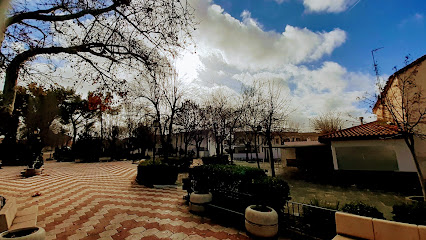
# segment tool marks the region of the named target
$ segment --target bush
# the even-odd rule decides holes
[[[426,203],[424,202],[417,202],[408,204],[407,203],[399,204],[394,205],[392,213],[394,214],[393,220],[400,222],[415,224],[420,225],[426,225]]]
[[[218,190],[223,190],[240,192],[244,192],[248,191],[249,186],[247,185],[252,183],[254,179],[266,176],[265,172],[263,170],[255,168],[232,165],[211,164],[213,165],[204,165],[193,168],[190,172],[190,177],[194,180],[198,181],[200,180],[207,184],[209,189],[213,191]]]
[[[70,161],[74,161],[74,154],[70,147],[60,147],[62,148],[57,147],[56,146],[55,151],[53,154],[54,159],[60,162],[63,161],[67,162]]]
[[[190,157],[168,157],[168,159],[161,159],[161,162],[170,166],[173,166],[177,168],[179,172],[188,172],[189,168],[192,163],[193,159]]]
[[[72,149],[75,158],[81,159],[87,162],[98,162],[102,152],[102,143],[101,139],[89,136],[83,136],[73,145]]]
[[[195,181],[194,191],[212,192],[214,196],[212,200],[220,205],[225,205],[229,208],[240,211],[245,209],[249,205],[254,204],[271,206],[278,211],[281,211],[286,202],[289,198],[289,186],[285,181],[275,178],[267,177],[263,170],[255,168],[232,165],[223,165],[214,164],[210,165],[205,165],[193,168],[190,172],[190,179]]]
[[[251,187],[250,193],[254,196],[254,200],[256,205],[266,205],[272,207],[278,211],[282,211],[286,202],[290,199],[289,196],[290,190],[288,184],[284,180],[273,177],[262,177],[254,180],[250,187]]]
[[[358,215],[363,216],[381,219],[385,219],[382,213],[375,207],[366,204],[362,202],[352,202],[344,205],[341,210],[345,212]]]
[[[304,205],[303,208],[303,220],[308,228],[303,230],[307,232],[312,232],[316,236],[321,237],[321,239],[329,239],[333,238],[336,234],[335,217],[335,211],[331,210],[339,210],[339,201],[334,204],[319,200],[320,199],[311,199],[309,205],[312,206]]]
[[[139,184],[142,184],[147,186],[151,186],[155,184],[164,185],[170,185],[175,184],[178,176],[178,171],[176,167],[167,165],[157,160],[155,162],[152,160],[148,160],[146,161],[142,161],[138,166],[138,170],[136,180]]]
[[[217,164],[228,164],[229,162],[229,156],[227,155],[221,155],[217,156],[207,157],[202,157],[202,160],[204,165]]]

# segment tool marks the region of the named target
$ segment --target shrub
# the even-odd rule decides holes
[[[256,205],[266,205],[272,207],[277,210],[281,211],[289,198],[290,200],[289,196],[290,190],[288,184],[284,180],[273,177],[261,177],[254,180],[250,187],[251,187],[250,193],[254,196],[254,200]]]
[[[247,185],[252,183],[253,179],[266,176],[263,170],[255,168],[232,165],[227,165],[214,164],[210,165],[204,165],[193,168],[190,173],[192,179],[198,181],[200,180],[206,183],[211,191],[220,190],[224,190],[231,191],[242,192],[249,191],[246,189],[250,187]]]
[[[306,229],[305,231],[309,232],[313,232],[317,236],[322,238],[320,239],[329,239],[333,238],[336,234],[335,219],[335,210],[339,210],[339,202],[336,202],[335,204],[322,201],[318,199],[311,199],[309,205],[304,205],[302,209],[303,209],[303,220],[306,224]]]
[[[316,198],[312,199],[311,199],[309,203],[310,205],[319,207],[334,210],[339,210],[339,207],[340,203],[338,200],[336,203],[332,203],[324,201],[322,201]]]
[[[345,212],[358,215],[363,216],[381,219],[385,219],[382,213],[375,207],[366,204],[362,202],[352,202],[344,205],[341,210]]]
[[[218,155],[220,156],[204,157],[202,159],[204,165],[215,164],[228,164],[229,162],[228,157],[229,159],[228,155]]]
[[[62,148],[57,147],[56,146],[55,151],[53,154],[54,159],[55,159],[58,161],[74,161],[74,154],[72,150],[68,147],[60,147]]]
[[[188,171],[193,159],[190,157],[168,157],[168,159],[161,159],[161,162],[170,166],[173,166],[177,168],[179,172],[188,172]]]
[[[420,225],[426,225],[426,203],[424,202],[415,202],[409,204],[405,203],[399,204],[394,205],[392,213],[394,214],[393,220],[400,222],[415,224]]]
[[[79,140],[74,143],[72,150],[74,154],[75,158],[81,159],[87,162],[94,162],[99,161],[100,156],[102,151],[102,143],[101,139],[89,136],[82,136]]]
[[[214,196],[212,200],[221,205],[225,205],[229,208],[236,210],[244,210],[249,204],[266,205],[273,207],[278,211],[282,209],[289,197],[289,185],[283,180],[266,176],[263,170],[255,168],[232,165],[223,165],[213,164],[211,165],[205,165],[193,168],[190,172],[190,178],[195,181],[194,190],[197,191],[212,192]]]
[[[177,178],[178,172],[176,167],[164,164],[157,160],[155,162],[152,160],[148,160],[146,161],[142,161],[138,166],[138,170],[136,180],[139,184],[142,184],[147,186],[151,186],[155,184],[164,185],[168,185],[175,184]]]

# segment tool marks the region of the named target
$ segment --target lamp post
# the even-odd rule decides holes
[[[152,126],[154,129],[154,139],[153,154],[153,164],[155,164],[155,153],[156,149],[157,137],[156,139],[157,133],[156,135],[157,130],[160,126],[160,124],[159,120],[154,120]]]

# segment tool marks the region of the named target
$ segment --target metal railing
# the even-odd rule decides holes
[[[336,235],[335,214],[336,211],[334,210],[312,205],[288,201],[284,209],[284,213],[280,225],[291,231],[304,236],[314,239],[327,240],[332,239]]]

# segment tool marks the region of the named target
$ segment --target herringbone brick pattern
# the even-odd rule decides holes
[[[46,229],[48,239],[191,239],[249,239],[245,233],[231,228],[227,228],[213,223],[208,219],[189,213],[187,206],[182,198],[185,192],[178,187],[160,188],[146,188],[135,183],[136,167],[129,162],[84,163],[68,163],[46,162],[43,175],[25,179],[20,177],[19,173],[24,167],[5,167],[0,170],[0,195],[7,197],[16,197],[20,208],[24,208],[35,204],[39,205],[38,225]],[[42,193],[37,197],[31,197],[36,192]]]

